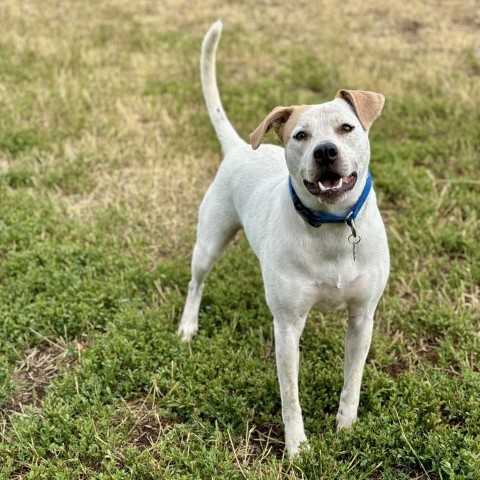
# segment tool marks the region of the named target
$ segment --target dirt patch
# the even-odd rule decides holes
[[[434,338],[426,339],[420,338],[416,346],[416,353],[421,357],[428,361],[432,364],[437,364],[438,360],[438,353],[436,347],[438,344],[438,339]]]
[[[278,425],[271,423],[267,423],[257,426],[251,427],[248,425],[244,436],[234,442],[229,431],[227,431],[230,448],[235,458],[235,463],[240,471],[245,475],[244,469],[248,470],[254,463],[263,462],[265,458],[273,455],[278,459],[282,459],[285,455],[284,450],[283,433]]]
[[[58,344],[51,343],[41,347],[35,347],[26,351],[20,360],[18,360],[14,366],[12,374],[12,379],[19,387],[13,394],[12,398],[5,404],[0,407],[0,422],[3,422],[4,427],[10,426],[10,414],[21,412],[24,406],[37,406],[44,397],[46,393],[46,389],[60,368],[71,365],[74,361],[74,357],[68,357],[68,347]],[[84,348],[80,343],[77,346],[78,349]]]
[[[395,363],[388,365],[385,369],[386,373],[392,377],[395,378],[401,374],[409,370],[411,364],[407,361],[404,359],[398,359]]]
[[[257,426],[252,434],[252,443],[257,446],[259,452],[266,452],[266,455],[273,455],[278,459],[282,459],[285,453],[284,452],[285,445],[283,440],[284,436],[284,433],[280,425],[275,423],[265,423]]]
[[[413,42],[417,40],[420,35],[422,30],[426,25],[416,20],[404,20],[400,25],[400,30],[405,37],[407,41]]]
[[[437,365],[439,358],[437,347],[440,339],[436,338],[420,338],[414,343],[406,345],[407,353],[401,357],[397,358],[395,362],[385,367],[384,369],[388,374],[394,378],[403,373],[415,367],[421,363],[421,360],[426,360],[433,365]]]
[[[459,27],[469,32],[478,32],[478,28],[480,28],[480,15],[477,10],[477,13],[470,12],[470,14],[463,13],[463,14],[453,16],[451,22],[457,27]]]
[[[161,418],[158,413],[154,404],[146,400],[139,399],[131,401],[126,401],[125,405],[133,416],[134,420],[134,424],[130,429],[127,436],[126,445],[134,446],[140,450],[147,449],[157,442],[159,438],[167,433],[172,429],[175,422],[170,419]],[[115,421],[114,423],[117,427],[127,420]]]
[[[163,436],[169,433],[176,423],[183,422],[183,419],[167,419],[159,416],[155,404],[147,398],[127,401],[123,403],[133,417],[134,423],[128,432],[124,445],[133,446],[139,450],[144,450],[150,448]],[[270,455],[274,455],[277,459],[282,459],[284,455],[283,431],[277,423],[266,423],[256,426],[247,426],[246,435],[234,443],[228,432],[230,446],[240,467],[247,467],[256,461]],[[128,421],[127,417],[122,413],[113,422],[114,426],[118,428]]]
[[[20,467],[20,468],[11,473],[9,478],[12,480],[22,480],[26,478],[27,478],[27,474],[29,473],[30,469],[27,467]]]
[[[67,351],[56,346],[50,345],[42,348],[34,348],[26,351],[22,359],[17,362],[14,368],[13,379],[20,387],[14,395],[8,404],[11,411],[19,411],[21,405],[36,405],[45,395],[45,390],[59,368],[60,364],[64,362]]]

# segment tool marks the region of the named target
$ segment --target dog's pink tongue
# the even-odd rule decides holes
[[[349,176],[343,178],[343,182],[344,184],[348,184],[352,182],[353,180],[353,175],[349,175]]]
[[[333,188],[339,185],[340,182],[340,178],[336,178],[338,179],[330,179],[322,181],[323,186],[326,188]]]

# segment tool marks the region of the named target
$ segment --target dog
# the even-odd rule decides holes
[[[242,140],[229,121],[222,106],[216,80],[216,52],[223,25],[218,21],[213,24],[203,40],[201,58],[201,80],[208,112],[224,153],[224,159],[200,206],[197,235],[192,261],[192,275],[178,333],[183,341],[190,341],[198,329],[198,315],[206,276],[236,232],[243,227],[250,245],[261,265],[267,303],[273,315],[276,360],[280,389],[286,448],[290,456],[296,455],[306,438],[298,393],[299,341],[311,308],[324,312],[348,309],[348,323],[345,340],[344,381],[336,419],[337,429],[350,428],[357,417],[362,375],[372,336],[374,313],[385,287],[389,273],[389,252],[385,228],[378,208],[369,170],[370,150],[368,135],[371,126],[381,113],[385,98],[379,93],[357,90],[340,90],[333,101],[320,104],[274,108],[250,136],[250,144]],[[271,128],[275,131],[283,146],[261,145],[262,139]]]

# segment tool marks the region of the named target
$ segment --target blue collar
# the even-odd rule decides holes
[[[354,221],[359,213],[367,198],[372,187],[372,178],[369,170],[365,186],[362,193],[350,212],[345,217],[327,213],[315,212],[306,207],[300,200],[293,187],[290,176],[289,179],[289,188],[291,197],[296,211],[308,224],[318,229],[323,223],[345,223],[351,227],[354,233]]]

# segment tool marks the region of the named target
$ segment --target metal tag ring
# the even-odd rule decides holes
[[[352,233],[348,238],[349,243],[353,244],[351,245],[355,245],[357,244],[361,241],[361,237],[359,236],[354,236]]]

